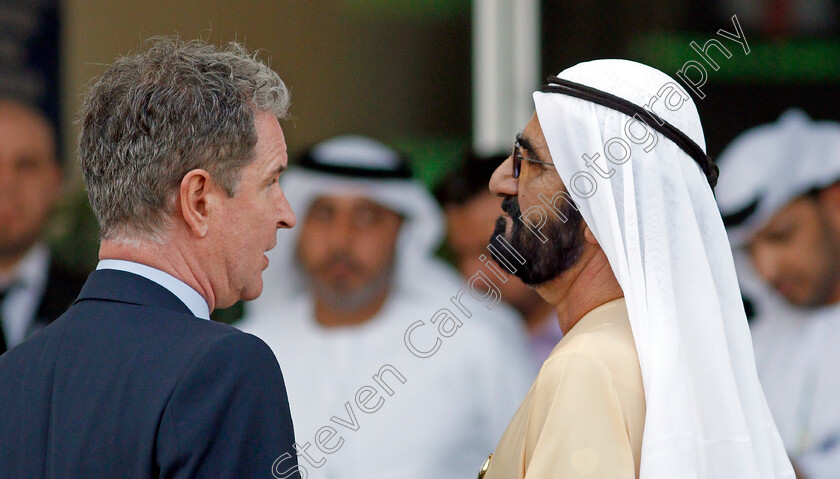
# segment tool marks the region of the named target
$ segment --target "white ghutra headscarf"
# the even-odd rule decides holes
[[[590,101],[559,93],[535,92],[536,113],[558,172],[579,206],[581,214],[601,245],[623,290],[640,363],[647,407],[640,468],[641,479],[753,479],[791,478],[795,477],[758,381],[750,337],[728,239],[707,176],[685,150],[659,132],[655,146],[633,143],[644,136],[644,127],[627,114]],[[684,89],[662,72],[638,63],[620,60],[601,60],[579,64],[562,72],[558,78],[597,89],[650,109],[705,150],[704,136],[696,107]],[[603,176],[594,171],[583,156],[596,157]],[[623,151],[616,137],[630,147],[630,159]],[[588,179],[593,179],[597,189],[593,192]]]

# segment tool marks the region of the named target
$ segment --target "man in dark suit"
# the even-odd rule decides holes
[[[258,297],[262,290],[261,272],[268,265],[264,253],[275,245],[277,229],[294,227],[295,217],[276,180],[287,164],[285,140],[278,119],[286,117],[290,94],[278,76],[236,43],[220,49],[196,42],[158,37],[140,54],[118,59],[90,88],[82,109],[79,154],[91,204],[100,226],[100,262],[69,311],[29,340],[0,357],[0,476],[18,478],[40,477],[299,478],[289,407],[281,371],[271,350],[258,338],[208,320],[211,310]]]
[[[58,263],[42,239],[44,227],[61,191],[63,172],[56,150],[56,138],[52,125],[41,112],[27,104],[11,99],[0,99],[0,354],[15,346],[57,318],[72,304],[84,283],[85,276]]]

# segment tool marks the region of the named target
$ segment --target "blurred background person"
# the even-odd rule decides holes
[[[74,302],[87,276],[63,266],[55,259],[44,239],[45,227],[62,191],[64,172],[58,156],[55,132],[49,120],[35,107],[8,98],[0,99],[0,327],[0,354],[17,345],[61,315]]]
[[[799,109],[783,113],[777,122],[757,127],[742,134],[725,149],[719,160],[721,171],[717,196],[736,256],[742,288],[756,309],[752,332],[758,370],[769,405],[800,477],[809,479],[836,478],[840,472],[840,336],[840,123],[812,120]]]
[[[342,136],[317,144],[282,179],[283,190],[300,217],[299,228],[278,239],[265,274],[266,292],[262,298],[248,304],[244,320],[237,325],[265,340],[284,363],[301,464],[311,477],[339,478],[398,477],[405,479],[471,477],[505,427],[534,376],[529,360],[524,330],[511,314],[503,314],[470,296],[458,274],[432,255],[443,236],[443,217],[431,194],[411,176],[408,166],[396,151],[366,137]],[[366,385],[372,387],[377,395],[360,401]],[[437,315],[445,308],[458,319],[453,321]],[[338,435],[329,441],[319,438],[333,429]]]
[[[448,174],[435,189],[435,195],[444,210],[447,227],[446,241],[456,266],[466,280],[484,267],[482,259],[488,255],[487,245],[495,226],[502,200],[490,192],[488,185],[493,172],[509,155],[505,153],[483,156],[471,151],[464,154],[460,166]],[[508,282],[498,282],[503,300],[511,305],[520,313],[529,334],[529,344],[535,366],[539,368],[563,336],[554,307],[546,302],[532,289],[513,276],[507,274]]]

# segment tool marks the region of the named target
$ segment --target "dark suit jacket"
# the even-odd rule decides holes
[[[72,270],[60,265],[52,255],[49,264],[46,286],[35,316],[34,321],[38,326],[43,327],[51,323],[65,312],[73,304],[86,281],[87,274]]]
[[[66,268],[61,265],[51,256],[48,266],[47,279],[43,295],[39,302],[35,316],[31,319],[32,323],[28,325],[28,330],[36,330],[44,327],[56,319],[68,309],[76,298],[85,282],[86,275]],[[7,349],[6,341],[0,327],[0,354],[4,353]]]
[[[197,478],[297,478],[293,431],[284,382],[274,354],[260,339],[223,324],[196,318],[176,296],[155,283],[131,273],[101,269],[91,274],[75,304],[62,316],[26,342],[0,356],[0,478]]]

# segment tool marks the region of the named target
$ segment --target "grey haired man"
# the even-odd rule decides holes
[[[290,94],[278,75],[236,43],[219,49],[200,42],[157,37],[141,53],[117,59],[93,84],[82,106],[79,154],[90,200],[101,229],[100,263],[70,310],[37,335],[0,357],[0,467],[6,477],[277,477],[298,478],[293,431],[282,374],[272,351],[258,338],[208,320],[211,310],[258,297],[262,290],[261,272],[269,265],[264,253],[275,245],[277,229],[294,227],[295,217],[276,180],[287,164],[286,146],[279,120],[287,115]]]

